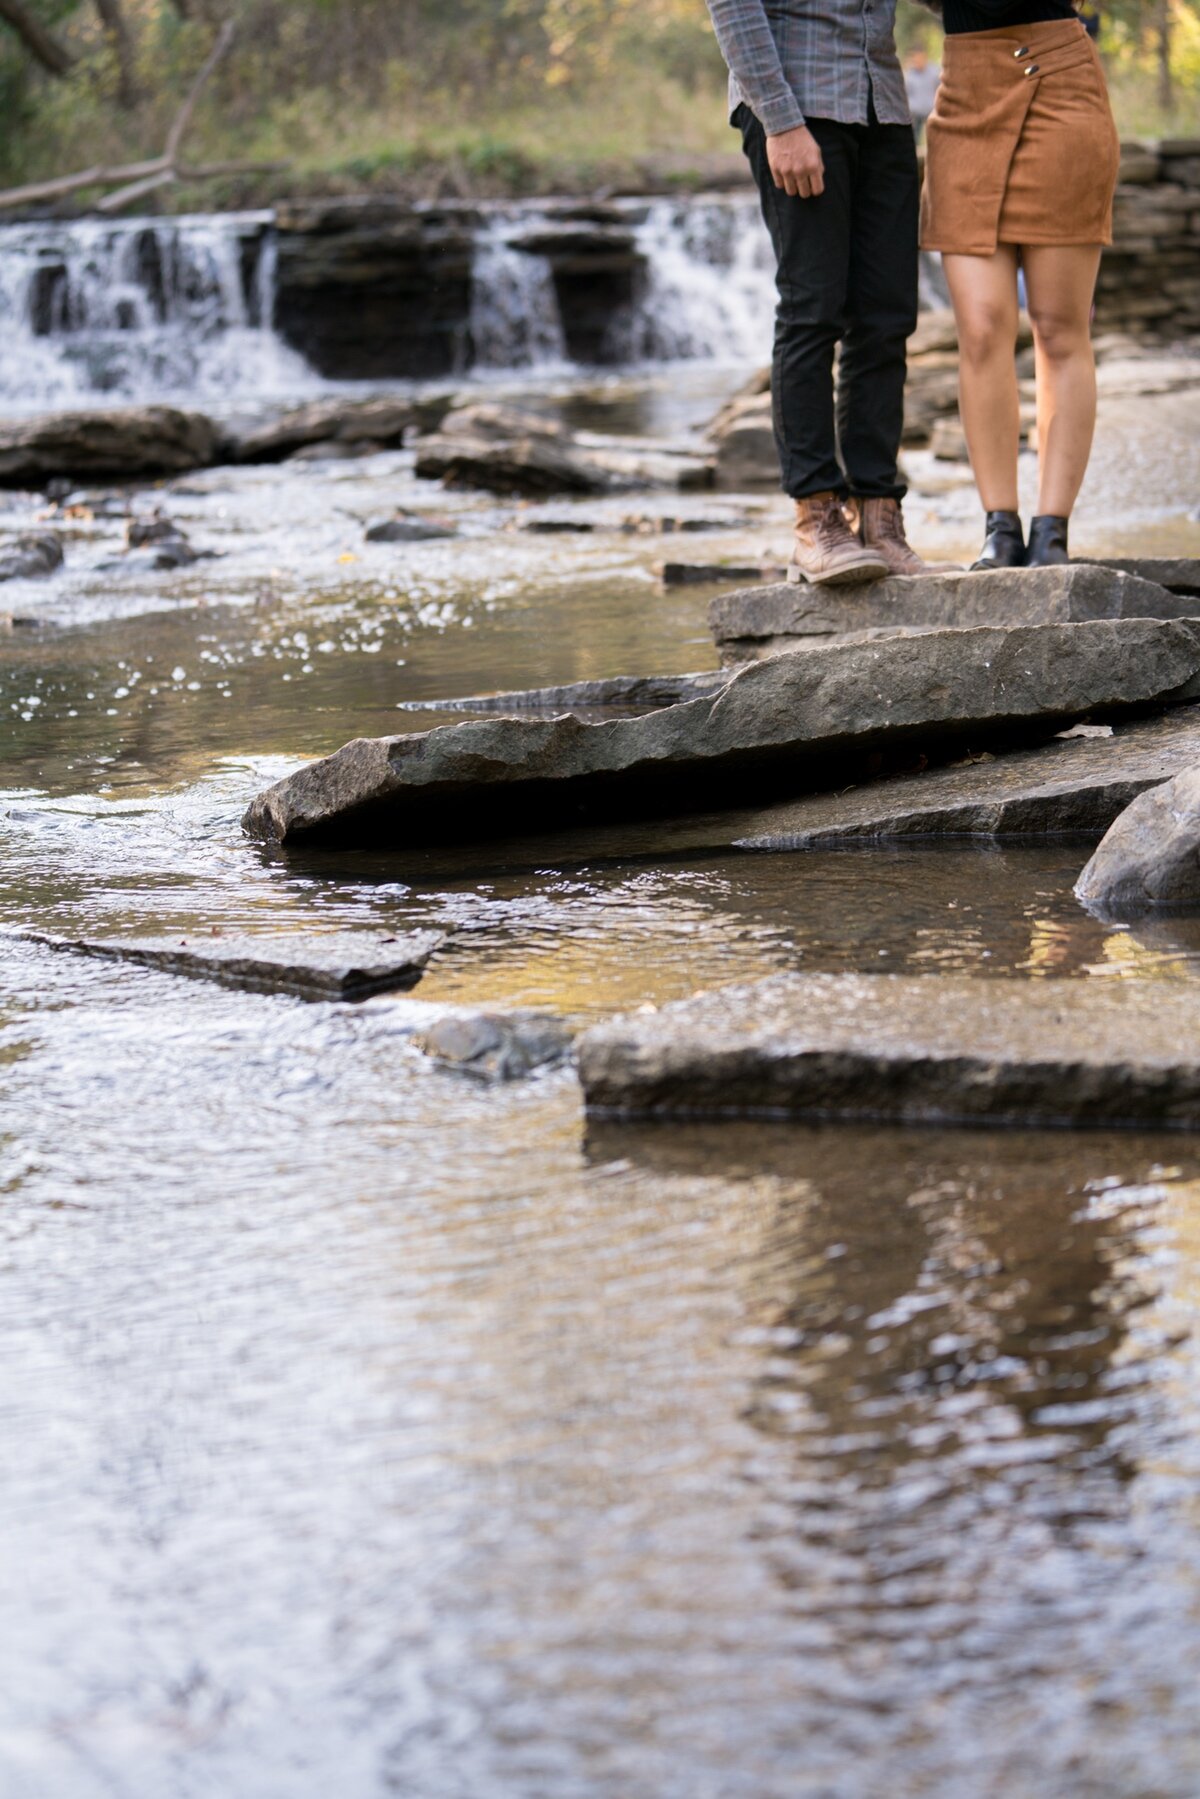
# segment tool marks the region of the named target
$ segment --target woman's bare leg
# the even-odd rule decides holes
[[[1015,361],[1015,347],[1019,315],[1017,286],[1018,252],[1013,246],[1001,245],[991,257],[945,253],[943,263],[956,317],[960,352],[960,410],[972,466],[984,511],[1017,511],[1017,460],[1019,444],[1019,405]]]
[[[1035,345],[1037,388],[1037,425],[1039,460],[1039,514],[1069,518],[1088,465],[1096,416],[1096,379],[1090,332],[1091,309],[1101,251],[1097,246],[1030,246],[1022,252]]]

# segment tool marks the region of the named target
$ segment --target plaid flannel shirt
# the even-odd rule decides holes
[[[851,124],[867,125],[872,96],[879,122],[905,125],[911,120],[894,39],[895,0],[706,0],[716,35],[730,73],[730,113],[743,101],[758,118],[769,136],[803,125],[809,116]]]

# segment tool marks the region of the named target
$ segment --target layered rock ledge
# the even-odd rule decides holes
[[[717,691],[634,718],[590,721],[573,716],[477,719],[409,735],[356,740],[270,787],[253,801],[242,822],[250,836],[281,843],[323,839],[382,848],[576,824],[594,816],[642,816],[744,805],[748,791],[765,798],[831,788],[883,768],[886,755],[945,748],[1047,734],[1077,719],[1200,698],[1200,622],[1133,619],[1016,628],[943,631],[870,643],[838,644],[747,665]]]
[[[712,599],[708,622],[725,665],[733,665],[799,648],[823,639],[903,630],[1002,624],[1012,626],[1140,617],[1173,618],[1195,616],[1200,609],[1200,562],[1183,559],[1139,560],[1128,568],[1118,564],[1073,564],[1065,567],[892,578],[855,587],[824,589],[787,582],[738,589]]]
[[[789,1115],[838,1120],[892,1120],[913,1123],[1016,1124],[1111,1127],[1118,1124],[1193,1129],[1200,1124],[1200,991],[1194,982],[1053,980],[1031,981],[928,977],[786,974],[721,990],[593,1028],[578,1043],[578,1068],[588,1110],[603,1115]]]

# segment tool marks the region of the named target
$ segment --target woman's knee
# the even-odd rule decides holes
[[[1090,332],[1088,316],[1069,308],[1038,304],[1031,300],[1030,317],[1037,349],[1042,357],[1052,362],[1066,362],[1079,355],[1088,353]]]
[[[1011,307],[985,301],[971,303],[958,309],[957,320],[960,355],[969,364],[986,363],[1003,354],[1012,354],[1016,338],[1016,318]]]

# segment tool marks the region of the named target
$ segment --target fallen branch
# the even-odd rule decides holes
[[[233,42],[236,29],[233,19],[224,21],[211,51],[197,74],[168,134],[162,156],[122,166],[100,166],[74,174],[0,192],[0,210],[68,196],[91,187],[114,187],[118,190],[97,202],[99,212],[113,212],[154,190],[179,180],[201,180],[219,174],[272,171],[289,166],[281,163],[219,163],[185,170],[179,163],[180,149],[202,91]],[[0,0],[0,17],[10,17],[13,9],[20,10],[18,0]]]
[[[291,166],[286,162],[231,161],[192,167],[182,166],[161,170],[107,195],[96,204],[95,210],[106,215],[114,214],[156,189],[177,182],[181,184],[206,180],[232,174],[267,173],[281,172]]]

